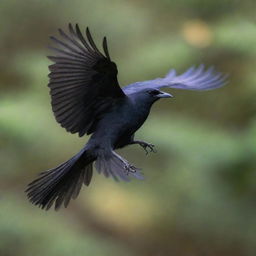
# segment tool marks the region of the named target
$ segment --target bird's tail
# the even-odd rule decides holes
[[[90,156],[86,150],[82,150],[69,160],[55,168],[41,173],[39,177],[29,184],[26,190],[29,200],[34,204],[39,206],[40,208],[48,210],[53,204],[55,201],[55,209],[58,210],[63,203],[66,208],[71,198],[75,199],[78,195],[80,191],[81,187],[83,183],[88,186],[90,182],[92,177],[93,170],[92,163],[96,159]]]

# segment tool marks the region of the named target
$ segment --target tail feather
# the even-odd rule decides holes
[[[120,178],[121,179],[125,181],[130,181],[130,177],[133,177],[139,179],[143,179],[143,177],[141,173],[140,174],[140,169],[132,165],[126,160],[116,153],[116,152],[112,151],[110,155],[102,155],[98,156],[97,161],[96,159],[95,166],[96,168],[99,173],[103,173],[107,177],[112,176],[117,182]]]
[[[69,203],[71,198],[75,199],[78,195],[81,189],[83,183],[88,186],[91,180],[93,171],[92,164],[93,160],[95,160],[85,156],[83,150],[66,162],[53,169],[46,171],[41,173],[39,177],[29,184],[26,191],[29,199],[33,204],[37,205],[43,209],[49,210],[55,201],[55,210],[59,209],[63,204],[66,208]]]
[[[89,186],[93,172],[93,168],[92,164],[96,159],[95,166],[98,172],[103,174],[107,177],[112,176],[117,182],[119,179],[129,182],[131,177],[139,179],[144,179],[139,169],[129,163],[129,162],[113,151],[109,152],[109,154],[98,154],[97,159],[91,155],[87,150],[83,150],[69,160],[52,169],[41,173],[38,178],[29,184],[26,190],[27,196],[32,203],[39,206],[40,208],[49,210],[55,202],[55,210],[57,210],[63,205],[67,207],[71,199],[75,199],[78,195],[83,184]]]

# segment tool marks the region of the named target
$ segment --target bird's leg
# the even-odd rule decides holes
[[[147,155],[149,152],[153,152],[156,153],[157,152],[155,148],[155,145],[148,143],[144,141],[136,140],[133,141],[129,144],[137,144],[141,146],[145,151]]]
[[[140,169],[132,165],[127,161],[124,159],[119,155],[115,152],[112,153],[122,162],[120,163],[122,163],[127,175],[129,175],[130,171],[132,173],[134,173],[140,170]]]

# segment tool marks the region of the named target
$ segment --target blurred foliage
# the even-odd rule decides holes
[[[255,186],[256,174],[256,105],[255,101],[256,87],[256,44],[255,1],[232,0],[161,0],[157,1],[135,0],[86,1],[28,0],[24,1],[2,0],[0,4],[0,146],[1,177],[0,182],[1,199],[0,222],[0,255],[6,256],[49,255],[178,255],[235,256],[256,254],[255,234],[256,226]],[[175,67],[180,72],[185,70],[188,66],[203,63],[216,66],[218,70],[229,74],[230,82],[223,88],[209,92],[171,91],[176,97],[170,101],[162,101],[155,105],[147,122],[136,136],[157,145],[158,153],[146,156],[140,148],[132,146],[119,152],[137,166],[142,167],[146,178],[143,182],[135,180],[128,184],[118,183],[95,174],[91,185],[83,189],[79,198],[66,209],[58,212],[44,212],[29,204],[23,192],[27,183],[40,171],[53,167],[68,159],[84,145],[87,139],[68,134],[55,122],[51,109],[47,85],[48,61],[45,57],[47,53],[48,35],[55,34],[59,27],[65,28],[69,22],[78,22],[82,28],[89,26],[97,41],[107,34],[112,57],[119,66],[119,80],[122,85],[141,80],[146,80],[166,74],[170,68]]]

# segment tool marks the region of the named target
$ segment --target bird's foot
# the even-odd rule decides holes
[[[126,173],[128,176],[129,174],[130,173],[134,173],[139,170],[139,169],[132,165],[128,163],[126,163],[124,167],[125,167]]]
[[[126,172],[126,175],[129,175],[129,173],[135,173],[140,171],[141,169],[134,166],[117,154],[118,153],[113,152],[114,155],[120,160],[123,165],[124,168]]]
[[[153,144],[148,143],[143,141],[135,141],[135,143],[140,145],[145,150],[146,154],[146,155],[150,152],[156,153],[158,151],[155,149],[155,145]]]

